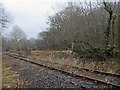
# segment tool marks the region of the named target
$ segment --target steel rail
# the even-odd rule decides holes
[[[40,66],[48,68],[52,70],[54,70],[58,71],[62,73],[64,73],[73,77],[82,78],[84,78],[88,80],[95,81],[95,82],[107,85],[110,85],[111,87],[120,88],[120,85],[115,84],[103,81],[104,80],[99,80],[95,78],[93,78],[86,76],[80,75],[73,73],[63,70],[56,68],[55,68],[48,66],[38,63],[32,61],[28,61],[27,59],[21,57],[8,54],[5,54],[14,58],[16,58],[22,60],[26,62],[27,62]]]
[[[71,66],[69,67],[75,68],[81,70],[89,71],[100,74],[104,75],[108,75],[113,76],[120,77],[120,75],[118,74],[110,73],[102,71],[94,70],[86,68],[81,68],[73,66]],[[21,56],[19,57],[28,58],[25,56]],[[52,62],[46,61],[47,62],[51,63]],[[68,65],[63,65],[66,66],[70,66]],[[19,56],[17,55],[13,54],[16,56]],[[59,63],[54,63],[57,64]],[[45,61],[45,60],[44,59],[44,61]]]

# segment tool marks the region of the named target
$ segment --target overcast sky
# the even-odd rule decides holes
[[[57,13],[57,11],[62,8],[60,8],[62,4],[60,4],[66,2],[71,1],[73,1],[71,0],[0,0],[0,3],[3,3],[4,7],[5,7],[6,11],[10,12],[10,14],[14,17],[14,21],[15,21],[13,25],[16,24],[26,33],[28,38],[34,37],[36,38],[38,33],[44,30],[45,30],[47,25],[46,24],[48,17],[49,16],[55,14],[56,11]],[[8,29],[3,33],[7,33],[10,32],[12,29],[12,27]],[[88,0],[73,0],[75,1],[90,1]],[[97,1],[95,0],[89,0],[92,1]]]
[[[0,0],[0,3],[3,3],[4,7],[5,7],[6,11],[10,12],[10,13],[14,18],[14,24],[16,24],[26,33],[28,38],[34,37],[36,38],[38,33],[44,30],[45,30],[46,26],[47,26],[46,24],[48,16],[52,15],[58,10],[54,8],[59,5],[59,3],[65,2],[69,0]],[[10,28],[5,32],[3,33],[7,33],[11,31],[11,28]]]

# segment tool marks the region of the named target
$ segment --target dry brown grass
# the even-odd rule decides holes
[[[52,66],[63,69],[64,70],[74,71],[70,68],[72,66],[82,68],[80,67],[85,68],[86,68],[94,70],[98,70],[107,72],[112,73],[116,73],[120,74],[120,60],[112,59],[105,61],[92,61],[81,58],[82,59],[75,58],[75,55],[73,55],[72,56],[71,51],[32,51],[30,56],[29,54],[30,59],[31,58],[35,58],[37,61],[38,62],[46,64]],[[25,52],[21,53],[24,54],[25,54]],[[41,61],[43,62],[40,62]],[[70,67],[67,67],[68,66]]]
[[[115,59],[109,59],[111,60],[103,61],[94,61],[88,62],[90,61],[82,62],[80,61],[79,66],[80,68],[80,66],[94,70],[98,70],[111,73],[116,73],[120,74],[120,61]]]
[[[55,53],[55,51],[32,51],[31,55],[34,56],[39,56],[44,57],[45,56],[54,55]]]

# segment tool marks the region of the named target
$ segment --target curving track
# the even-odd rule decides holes
[[[73,73],[63,70],[56,68],[55,68],[48,66],[38,63],[34,62],[35,61],[30,61],[25,57],[11,54],[5,53],[5,54],[14,58],[16,58],[26,62],[34,64],[40,66],[53,70],[60,71],[58,72],[64,73],[73,77],[82,78],[92,81],[93,81],[99,84],[99,83],[103,84],[108,85],[113,88],[120,88],[120,85],[118,84],[113,83],[102,80],[100,80],[96,78],[92,78],[85,75],[82,75]],[[113,77],[114,76],[115,78],[116,76],[118,80],[120,80],[119,76],[120,78],[120,75],[107,73],[106,72],[94,71],[88,69],[82,68],[74,67],[72,68],[76,68],[80,70],[85,70],[85,71],[99,74],[104,75],[109,75]]]

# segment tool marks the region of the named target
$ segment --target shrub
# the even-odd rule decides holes
[[[106,48],[101,48],[103,49],[96,47],[94,47],[90,46],[89,48],[82,50],[80,50],[76,52],[80,58],[84,58],[82,57],[87,58],[88,58],[96,60],[106,60],[107,58],[111,58],[115,56],[116,58],[118,53],[118,52],[115,51],[115,47],[111,46],[110,46]]]
[[[60,51],[55,55],[60,58],[64,56],[65,53],[62,51]]]

